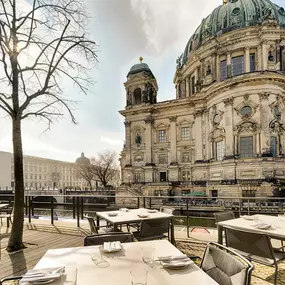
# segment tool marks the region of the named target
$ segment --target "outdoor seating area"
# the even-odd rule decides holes
[[[191,237],[182,236],[178,228],[174,227],[172,210],[134,209],[129,210],[125,208],[121,210],[97,212],[94,217],[86,216],[86,225],[89,229],[88,233],[83,236],[66,235],[55,233],[46,233],[42,235],[40,231],[24,230],[27,248],[22,251],[10,254],[5,251],[9,234],[9,229],[6,224],[6,233],[2,235],[2,257],[0,261],[2,284],[41,284],[36,282],[51,280],[49,284],[65,284],[62,278],[68,279],[69,269],[76,268],[76,283],[68,284],[87,284],[89,280],[96,279],[98,284],[131,284],[136,277],[131,272],[138,270],[145,273],[147,282],[141,284],[186,284],[193,283],[197,284],[246,285],[285,284],[285,253],[280,241],[285,239],[285,217],[277,217],[265,215],[242,216],[237,218],[230,212],[219,213],[215,214],[218,230],[218,234],[208,233],[213,240],[209,242],[195,240]],[[53,272],[45,273],[48,268],[55,268]],[[44,242],[49,234],[49,243]],[[130,223],[139,227],[129,227]],[[66,267],[66,272],[60,271]],[[257,228],[257,224],[264,225]],[[274,238],[274,244],[270,241]]]

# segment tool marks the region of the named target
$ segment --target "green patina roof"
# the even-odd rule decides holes
[[[130,75],[136,74],[142,72],[147,72],[150,76],[154,78],[154,76],[149,67],[146,63],[141,63],[137,64],[134,64],[136,65],[132,66],[128,74],[127,73],[127,78]]]
[[[266,20],[270,19],[275,20],[279,23],[281,27],[285,28],[285,12],[284,8],[280,7],[269,0],[228,0],[228,3],[217,7],[207,18],[203,19],[201,24],[187,43],[185,50],[180,59],[180,65],[186,63],[189,53],[199,47],[202,42],[206,39],[214,36],[218,36],[236,29],[259,25]]]

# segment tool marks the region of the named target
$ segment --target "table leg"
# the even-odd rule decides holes
[[[222,245],[223,245],[223,226],[219,225],[217,225],[218,233],[218,243]]]
[[[174,228],[174,224],[173,219],[171,219],[170,230],[170,240],[173,245],[177,244],[175,242]]]

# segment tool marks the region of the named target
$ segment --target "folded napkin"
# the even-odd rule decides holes
[[[184,268],[189,265],[193,263],[193,261],[188,258],[186,259],[175,260],[169,261],[162,261],[161,263],[164,268],[171,268],[169,269],[174,268],[172,269]]]
[[[244,215],[240,216],[240,217],[246,220],[254,220],[254,217],[249,215]]]
[[[271,228],[271,225],[266,223],[259,223],[255,224],[252,226],[258,229],[267,229]]]
[[[165,262],[179,260],[186,260],[184,259],[190,260],[188,256],[184,254],[183,255],[175,256],[171,256],[157,257],[157,261],[163,261]]]
[[[24,284],[30,282],[34,282],[38,281],[38,282],[42,281],[46,281],[59,278],[64,271],[64,266],[60,266],[62,267],[43,268],[39,269],[34,269],[27,271],[27,272],[23,277],[20,282],[20,284]]]
[[[117,241],[113,242],[104,242],[103,247],[104,251],[116,251],[121,250],[122,246],[121,248],[121,243],[120,241]]]

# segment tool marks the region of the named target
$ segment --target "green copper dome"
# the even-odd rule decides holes
[[[127,75],[128,78],[130,74],[131,75],[136,74],[141,72],[145,72],[150,75],[150,76],[154,78],[154,76],[149,67],[146,63],[142,63],[142,62],[138,64],[136,64],[133,66],[131,68],[128,74]]]
[[[280,7],[269,0],[227,0],[229,2],[216,8],[207,18],[203,19],[201,24],[190,39],[187,44],[184,52],[179,59],[178,68],[182,66],[187,61],[189,53],[199,47],[202,42],[208,38],[218,36],[231,31],[252,26],[260,25],[267,20],[274,20],[278,22],[281,27],[285,28],[285,12],[284,8]]]

